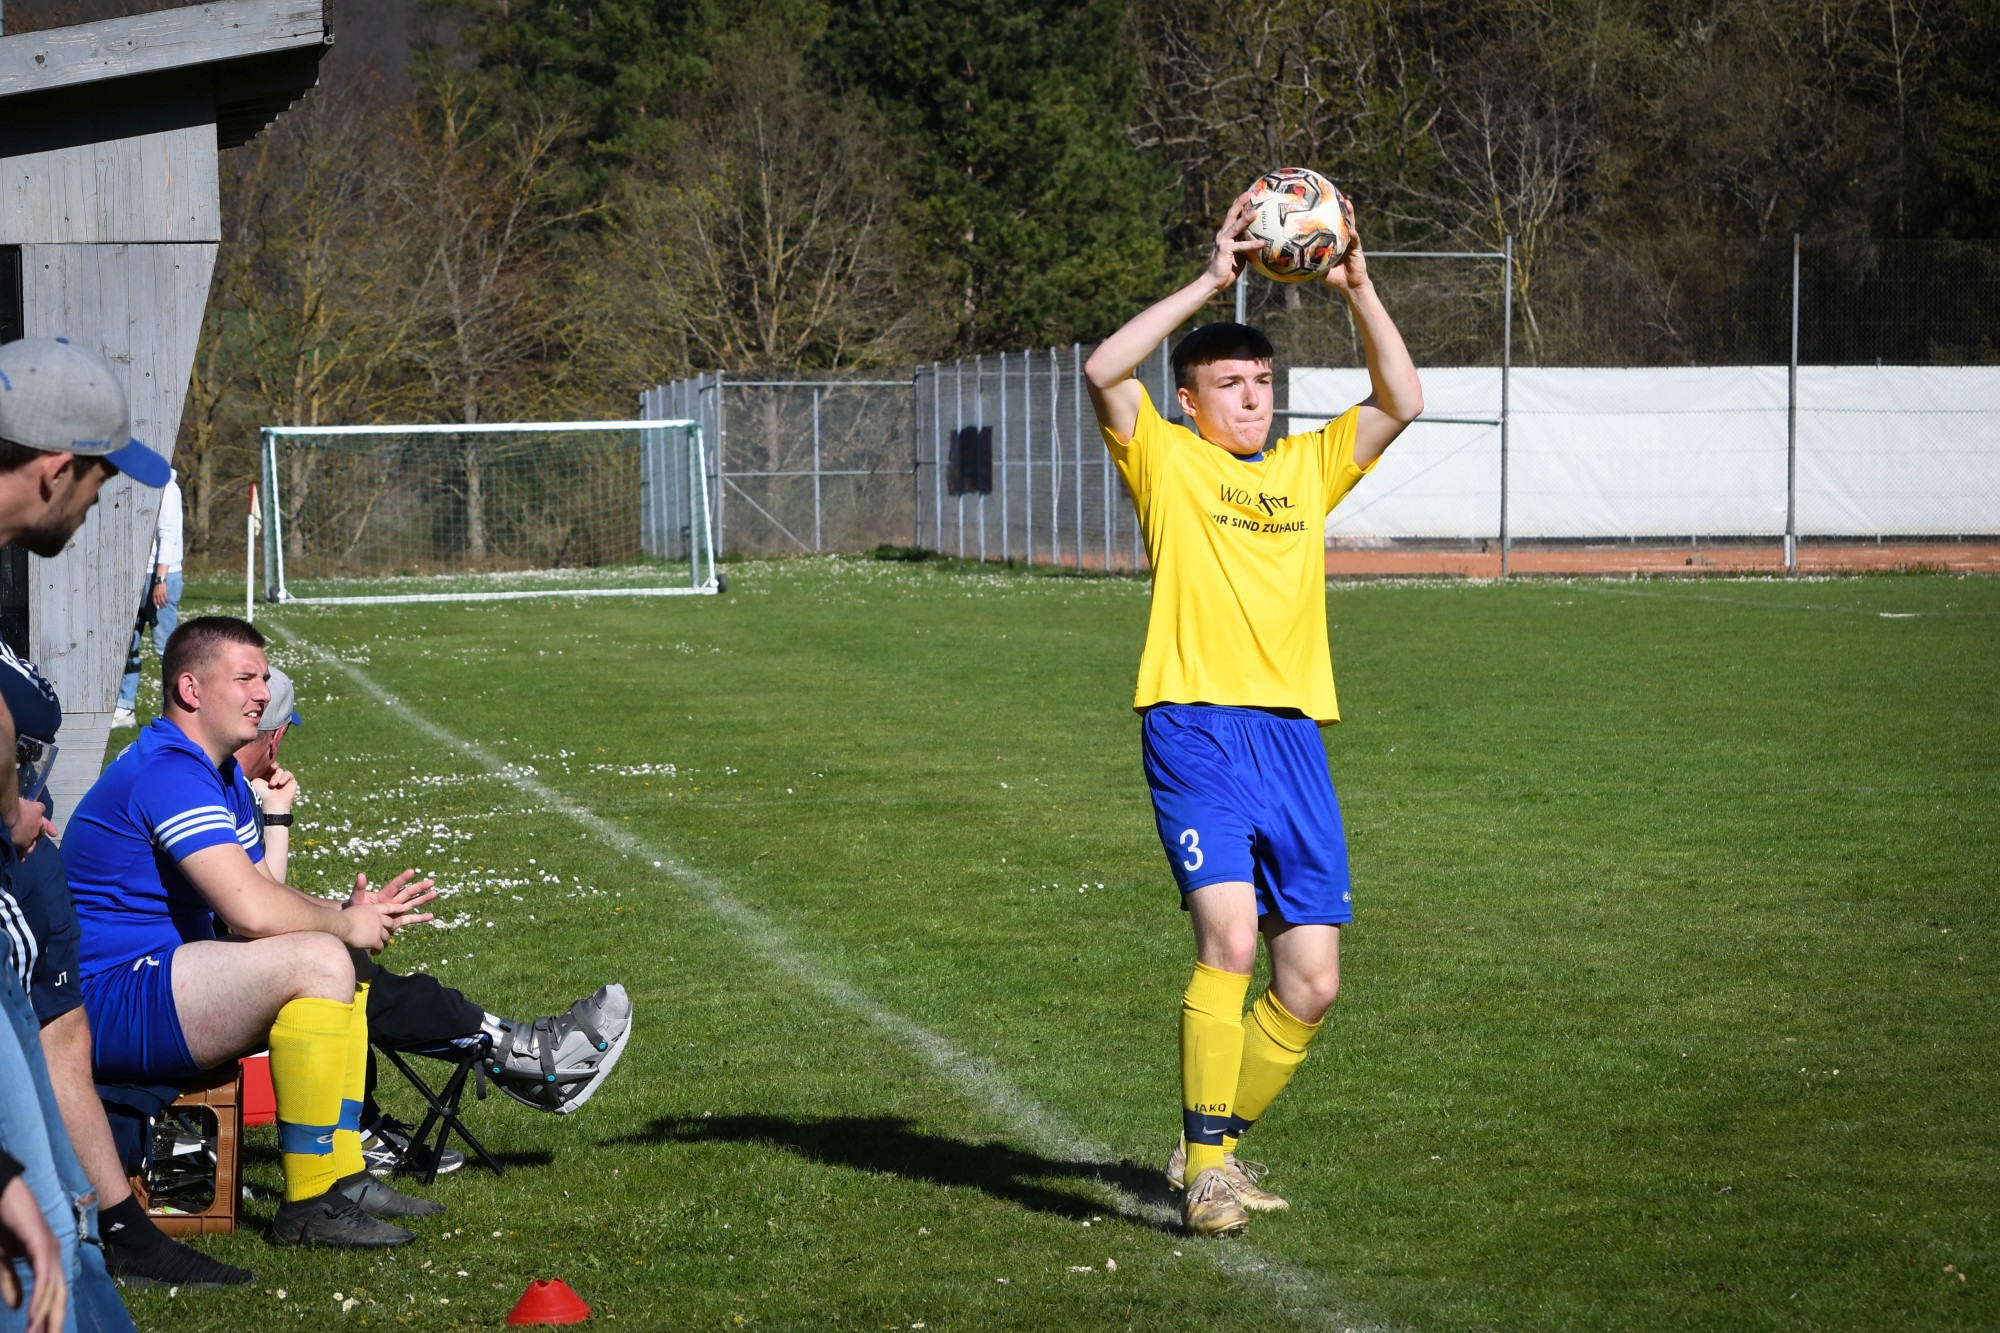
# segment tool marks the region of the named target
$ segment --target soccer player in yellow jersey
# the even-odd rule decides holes
[[[1234,202],[1199,278],[1136,316],[1098,348],[1085,370],[1104,440],[1135,502],[1155,578],[1134,706],[1142,714],[1143,756],[1159,833],[1194,929],[1196,960],[1180,1013],[1183,1137],[1166,1168],[1189,1231],[1206,1236],[1241,1232],[1251,1211],[1286,1208],[1234,1154],[1238,1139],[1267,1108],[1302,1062],[1338,987],[1340,926],[1352,918],[1342,823],[1318,729],[1338,720],[1326,626],[1324,518],[1423,408],[1418,371],[1372,285],[1359,242],[1323,279],[1346,301],[1365,350],[1372,390],[1366,399],[1320,429],[1267,442],[1273,417],[1272,344],[1255,328],[1227,322],[1197,328],[1172,353],[1179,407],[1193,431],[1164,420],[1132,372],[1159,343],[1232,283],[1257,242],[1242,235],[1250,214],[1247,196]],[[1272,984],[1244,1013],[1260,932],[1270,955]]]

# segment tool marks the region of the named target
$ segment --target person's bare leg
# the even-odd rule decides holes
[[[131,1193],[92,1077],[90,1032],[85,1010],[79,1005],[41,1027],[40,1038],[62,1120],[83,1169],[97,1193],[100,1211],[113,1208]]]
[[[1302,925],[1286,923],[1273,917],[1264,932],[1272,968],[1272,991],[1288,1011],[1303,1023],[1317,1024],[1333,1003],[1339,990],[1340,927],[1336,925]]]
[[[1254,886],[1243,881],[1212,884],[1184,895],[1195,934],[1197,960],[1205,965],[1226,972],[1248,975],[1255,967],[1258,932],[1258,912]]]
[[[180,945],[174,955],[173,988],[175,1005],[189,1053],[200,1067],[211,1068],[264,1046],[277,1012],[293,999],[316,998],[351,1004],[355,994],[354,970],[343,943],[327,933],[308,931],[257,940],[199,941]]]

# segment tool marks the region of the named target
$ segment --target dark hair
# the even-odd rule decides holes
[[[162,678],[165,701],[171,705],[181,703],[174,692],[174,683],[181,674],[197,670],[208,663],[226,643],[265,649],[268,641],[250,623],[239,618],[223,615],[205,615],[181,622],[169,638],[162,656]]]
[[[42,451],[0,437],[0,474],[10,473],[25,466],[34,459],[42,455]]]
[[[5,475],[26,466],[35,459],[47,456],[50,451],[41,450],[0,437],[0,475]],[[107,456],[72,455],[83,464],[99,464],[109,473],[115,473],[117,469]]]
[[[1267,336],[1252,326],[1231,322],[1216,322],[1199,327],[1192,331],[1175,346],[1170,357],[1177,388],[1193,388],[1193,372],[1196,367],[1222,360],[1248,360],[1270,362],[1275,359],[1275,350]]]

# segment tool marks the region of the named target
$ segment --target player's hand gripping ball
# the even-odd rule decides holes
[[[1343,261],[1355,240],[1351,203],[1327,178],[1307,168],[1283,167],[1264,174],[1248,191],[1253,212],[1244,234],[1265,243],[1263,250],[1251,253],[1251,263],[1261,274],[1281,282],[1296,283],[1312,280]]]

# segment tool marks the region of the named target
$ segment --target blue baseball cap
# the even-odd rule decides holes
[[[171,474],[167,460],[131,436],[129,411],[124,391],[112,367],[99,355],[59,338],[28,338],[0,345],[0,438],[38,451],[104,458],[119,471],[148,487],[163,488]]]

